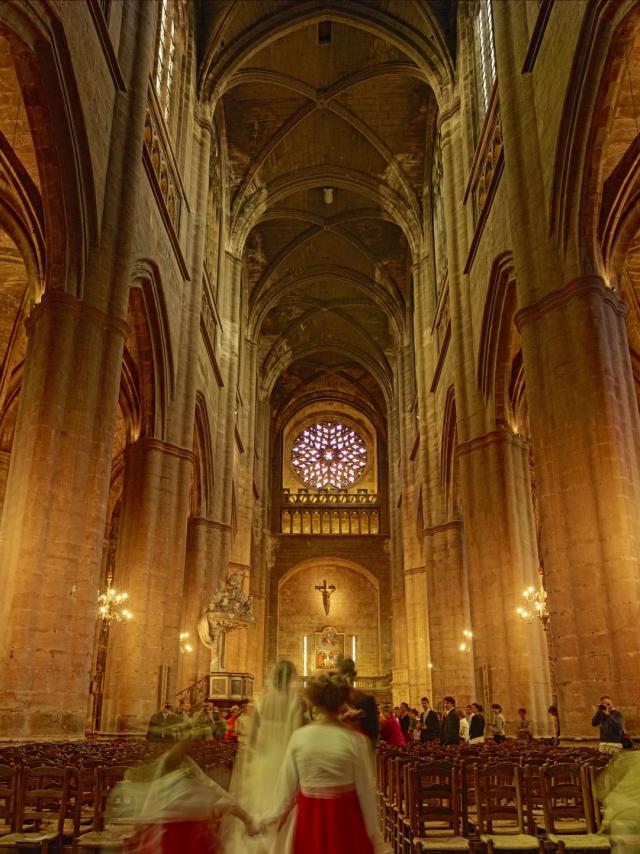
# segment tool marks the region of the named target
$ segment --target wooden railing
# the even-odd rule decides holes
[[[303,535],[311,534],[330,535],[368,535],[380,533],[380,510],[377,494],[366,492],[357,493],[335,492],[316,492],[310,493],[302,490],[295,493],[283,490],[280,514],[280,530],[282,534]]]

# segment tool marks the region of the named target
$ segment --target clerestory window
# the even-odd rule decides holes
[[[474,24],[477,60],[478,90],[480,121],[487,110],[491,93],[497,74],[492,10],[490,0],[479,0],[476,11]]]

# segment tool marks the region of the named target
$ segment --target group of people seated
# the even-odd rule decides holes
[[[207,699],[200,709],[191,709],[186,699],[180,699],[176,711],[172,703],[166,702],[160,711],[153,714],[150,719],[146,736],[149,741],[170,741],[191,738],[207,740],[212,738],[235,742],[242,737],[243,721],[248,708],[234,705],[228,710],[217,707],[212,700]]]
[[[428,743],[437,741],[442,745],[453,745],[461,743],[483,743],[488,734],[498,745],[506,740],[506,720],[500,704],[492,704],[490,720],[486,720],[483,707],[479,702],[470,703],[464,708],[457,708],[455,700],[451,695],[443,698],[441,712],[431,708],[429,699],[425,696],[421,700],[422,711],[412,708],[405,702],[395,707],[378,705],[378,710],[381,739],[389,744],[400,745],[412,742]],[[528,742],[532,737],[531,724],[525,708],[519,708],[516,726],[516,736],[519,741]]]

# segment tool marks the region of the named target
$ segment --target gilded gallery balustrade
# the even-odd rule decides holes
[[[327,491],[311,492],[300,490],[295,494],[285,489],[282,494],[280,517],[280,530],[282,534],[361,535],[380,534],[380,508],[377,494],[366,491],[355,493]]]

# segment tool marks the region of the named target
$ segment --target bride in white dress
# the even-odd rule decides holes
[[[272,802],[274,785],[279,775],[290,738],[293,732],[302,725],[304,709],[295,667],[291,661],[283,660],[276,664],[268,688],[258,699],[250,716],[249,733],[245,744],[240,746],[234,767],[229,791],[251,816],[264,815],[269,809]],[[225,854],[267,854],[275,850],[276,828],[258,837],[250,838],[239,821],[231,818],[225,821],[223,836]],[[277,832],[280,847],[289,832],[287,824]]]

